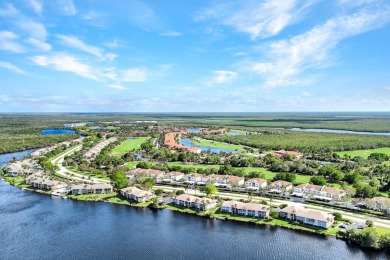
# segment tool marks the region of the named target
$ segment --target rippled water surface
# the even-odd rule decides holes
[[[386,259],[386,255],[370,252],[365,252],[340,240],[291,231],[286,229],[202,218],[166,210],[140,209],[105,203],[87,203],[61,199],[20,190],[0,181],[0,236],[2,241],[0,245],[0,259],[295,259],[299,260],[310,259]]]

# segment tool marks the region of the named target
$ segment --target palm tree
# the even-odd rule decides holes
[[[292,220],[295,221],[296,217],[296,213],[295,208],[292,212]]]
[[[187,203],[187,206],[189,209],[190,205],[190,198],[188,198],[186,199]]]

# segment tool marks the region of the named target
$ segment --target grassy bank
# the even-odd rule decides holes
[[[244,150],[244,146],[231,144],[220,142],[209,140],[198,138],[193,138],[192,141],[195,144],[201,146],[205,146],[214,148],[225,149],[235,150],[240,151]]]

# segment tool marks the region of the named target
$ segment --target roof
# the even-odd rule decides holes
[[[72,185],[72,190],[77,189],[111,189],[113,188],[112,185],[104,183],[99,183],[97,184],[78,184]]]
[[[271,186],[277,186],[286,187],[292,185],[292,183],[290,182],[285,181],[281,180],[278,180],[273,182],[272,181]]]
[[[330,194],[339,195],[344,194],[345,192],[344,190],[335,188],[334,187],[324,186],[309,184],[303,184],[296,186],[296,188],[310,190],[325,192]]]
[[[228,175],[227,174],[226,179],[230,182],[239,182],[245,179],[243,177]]]
[[[174,172],[169,172],[169,175],[172,176],[179,176],[184,175],[184,173],[176,171],[172,171]]]
[[[203,198],[190,195],[186,194],[181,194],[176,197],[176,200],[186,201],[188,202],[203,203],[205,202],[207,204],[215,203],[217,201],[207,198]]]
[[[326,221],[333,220],[334,218],[332,215],[322,212],[314,210],[310,210],[305,208],[301,206],[297,206],[293,205],[280,210],[280,212],[288,213],[290,214],[294,214],[297,216],[313,219],[328,222]]]
[[[136,187],[126,187],[128,188],[121,189],[121,191],[129,194],[135,195],[136,197],[140,197],[151,196],[152,194],[151,192],[140,189]]]
[[[270,207],[262,204],[252,203],[245,203],[237,201],[225,201],[222,205],[222,207],[232,207],[243,210],[247,210],[260,211],[264,212],[268,211]]]
[[[245,182],[252,183],[256,183],[260,184],[268,182],[267,181],[267,180],[259,178],[253,178],[248,180]]]

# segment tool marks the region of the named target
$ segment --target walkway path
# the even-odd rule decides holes
[[[81,149],[82,145],[78,145],[55,157],[51,160],[52,163],[58,165],[59,169],[56,173],[66,178],[81,182],[90,183],[110,183],[110,181],[98,178],[91,177],[74,172],[67,169],[62,165],[65,156],[69,155]]]

